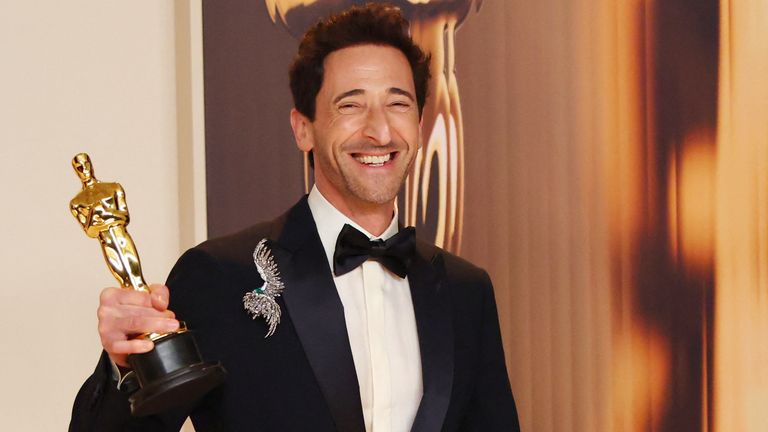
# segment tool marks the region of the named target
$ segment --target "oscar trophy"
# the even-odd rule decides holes
[[[129,397],[132,415],[139,416],[156,414],[172,408],[192,403],[223,382],[226,372],[220,362],[204,362],[192,333],[182,321],[179,330],[161,334],[153,333],[137,335],[136,338],[145,338],[154,342],[154,348],[146,353],[128,355],[128,362],[136,376],[140,388]],[[122,186],[118,183],[101,182],[96,179],[89,156],[83,152],[73,158],[72,164],[82,183],[82,190],[70,201],[70,210],[81,225],[88,237],[99,239],[107,266],[122,288],[150,292],[141,271],[140,260],[133,241],[126,228],[129,221],[129,215]]]

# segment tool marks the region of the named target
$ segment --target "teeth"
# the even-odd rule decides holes
[[[375,156],[367,155],[354,157],[358,162],[369,165],[378,166],[382,165],[391,159],[391,154],[389,153],[384,155],[379,156]]]

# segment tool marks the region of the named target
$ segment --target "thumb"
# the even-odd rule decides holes
[[[160,284],[153,284],[149,287],[151,295],[151,301],[153,308],[159,311],[164,311],[167,309],[169,302],[169,290],[167,286]]]

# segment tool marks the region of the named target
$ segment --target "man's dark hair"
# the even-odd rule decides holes
[[[414,81],[417,105],[421,116],[425,102],[428,82],[430,77],[429,68],[430,56],[425,54],[413,41],[409,34],[409,24],[397,7],[376,3],[370,3],[364,6],[355,6],[339,14],[320,21],[306,32],[300,44],[298,53],[290,68],[290,85],[295,108],[313,122],[316,109],[316,97],[322,85],[324,74],[324,60],[330,53],[348,47],[366,44],[389,46],[396,48],[404,54],[410,65]]]

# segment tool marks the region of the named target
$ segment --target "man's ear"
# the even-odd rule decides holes
[[[303,114],[294,108],[290,111],[290,121],[297,147],[304,152],[308,152],[312,150],[314,146],[314,139],[311,121]]]

